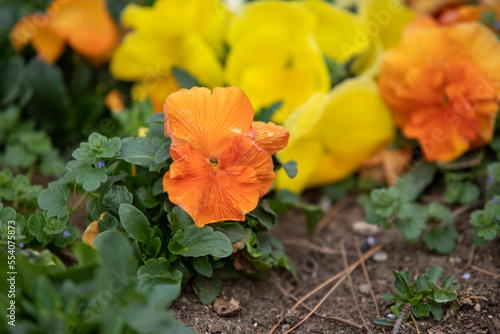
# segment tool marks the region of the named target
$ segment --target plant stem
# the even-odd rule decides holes
[[[394,326],[392,334],[397,334],[404,321],[404,320],[406,317],[411,308],[411,305],[407,303],[401,312],[399,317],[396,322]]]
[[[89,194],[89,192],[86,192],[78,202],[72,207],[68,210],[68,216],[69,216],[79,209],[80,206],[84,203],[87,198]]]

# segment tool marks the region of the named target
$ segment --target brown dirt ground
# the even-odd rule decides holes
[[[296,281],[289,273],[278,269],[272,270],[265,281],[257,281],[243,278],[224,282],[223,291],[226,296],[237,299],[242,307],[241,313],[231,317],[220,317],[211,307],[200,304],[191,286],[187,287],[173,304],[173,308],[181,322],[192,328],[199,334],[220,333],[236,334],[243,333],[267,333],[296,302],[287,296],[300,297],[345,268],[340,253],[340,244],[344,242],[349,264],[359,260],[356,251],[356,237],[362,245],[366,238],[353,232],[352,223],[363,219],[362,211],[349,199],[347,204],[335,215],[321,232],[311,237],[307,237],[304,217],[297,212],[281,215],[278,229],[272,233],[285,243],[286,251],[300,279]],[[390,312],[390,303],[380,298],[383,293],[394,293],[392,269],[400,271],[408,269],[412,277],[423,274],[431,266],[440,266],[446,275],[454,275],[464,291],[469,291],[478,296],[484,296],[485,300],[472,299],[473,305],[464,305],[445,320],[417,319],[419,333],[500,333],[500,278],[481,272],[467,265],[472,254],[472,265],[495,273],[500,274],[500,237],[473,252],[472,230],[467,213],[457,217],[455,224],[460,233],[456,249],[451,254],[443,255],[428,251],[422,243],[407,244],[394,229],[376,233],[374,247],[380,244],[389,256],[387,262],[376,262],[372,259],[366,260],[366,267],[381,315],[385,318]],[[317,311],[323,315],[340,317],[361,325],[363,324],[352,295],[348,280],[344,280]],[[362,269],[358,267],[351,275],[357,300],[363,317],[371,333],[383,333],[382,328],[372,323],[378,316],[371,295],[360,292],[359,287],[366,282]],[[321,318],[314,315],[291,333],[362,333],[369,332],[334,320]],[[285,315],[285,320],[274,333],[284,333],[293,326],[296,317]],[[331,284],[304,302],[309,307],[314,307],[332,285]],[[400,333],[417,333],[412,321],[401,328]],[[324,247],[335,250],[328,254],[323,251],[311,250],[309,246]],[[297,317],[306,315],[308,311],[299,305]],[[308,246],[298,246],[290,244],[297,240],[305,241]],[[465,280],[461,276],[467,271],[472,278]]]

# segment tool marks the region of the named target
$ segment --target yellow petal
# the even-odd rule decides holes
[[[364,75],[373,77],[377,77],[380,72],[382,62],[384,54],[384,52],[382,44],[378,38],[371,39],[368,49],[357,57],[352,64],[351,69],[352,72],[357,75]]]
[[[338,8],[324,1],[318,0],[310,0],[303,3],[304,7],[312,13],[317,19],[314,32],[315,37],[322,52],[328,57],[343,63],[368,48],[369,40],[362,28],[361,22],[358,17],[350,12]]]
[[[365,0],[360,2],[359,12],[363,25],[364,30],[368,37],[373,38],[378,38],[381,42],[384,49],[386,50],[396,45],[401,38],[403,29],[415,16],[415,14],[412,10],[405,6],[403,0]]]
[[[284,150],[278,153],[278,157],[284,161],[292,159],[297,161],[299,172],[295,179],[287,179],[282,170],[277,173],[277,187],[289,189],[296,192],[300,192],[309,187],[324,185],[341,179],[353,172],[361,165],[363,161],[380,151],[394,137],[394,126],[391,114],[379,95],[377,86],[373,79],[366,77],[358,77],[343,82],[326,95],[319,94],[312,96],[308,102],[296,110],[284,126],[290,131],[290,142]],[[306,170],[303,174],[300,166]]]

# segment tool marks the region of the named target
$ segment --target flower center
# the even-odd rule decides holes
[[[219,164],[218,159],[209,159],[209,162],[214,168],[219,166]]]

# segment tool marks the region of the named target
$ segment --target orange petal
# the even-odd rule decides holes
[[[227,168],[231,166],[237,166],[248,165],[255,171],[258,183],[260,183],[259,192],[259,196],[265,195],[270,189],[275,176],[271,154],[261,148],[257,147],[255,143],[243,137],[235,137],[232,141],[231,146],[221,154],[219,161],[221,168]]]
[[[255,136],[253,140],[258,147],[266,151],[271,155],[283,149],[288,144],[289,134],[288,130],[271,122],[267,123],[262,122],[258,121],[259,122],[253,122],[253,127],[255,132]]]
[[[170,167],[163,180],[164,190],[168,192],[170,201],[178,205],[191,215],[197,226],[201,227],[207,224],[222,221],[238,220],[243,222],[246,214],[254,209],[258,203],[260,183],[253,168],[245,165],[234,165],[223,168],[219,166],[212,166],[207,158],[200,152],[185,145],[175,148],[171,148],[172,156],[176,160]]]
[[[166,135],[172,138],[173,147],[179,146],[187,142],[195,149],[203,153],[206,157],[217,158],[233,137],[245,134],[251,127],[254,114],[253,108],[248,98],[242,90],[236,87],[214,88],[213,95],[208,88],[194,87],[190,90],[182,89],[172,94],[167,98],[164,110],[166,118],[165,127]]]
[[[94,244],[94,240],[95,238],[99,233],[98,224],[103,218],[107,213],[107,212],[103,213],[102,213],[99,219],[93,222],[89,225],[87,227],[83,234],[82,238],[82,242],[94,248],[96,248]]]
[[[73,49],[84,56],[98,58],[103,55],[111,56],[109,51],[117,45],[118,37],[119,36],[118,29],[107,9],[106,0],[56,0],[51,3],[47,9],[47,13],[50,18],[50,25],[52,29],[65,39],[66,39]]]
[[[30,42],[40,58],[48,63],[54,63],[59,58],[63,51],[65,44],[63,39],[57,33],[53,31],[49,25],[49,19],[48,15],[40,13],[36,13],[34,14],[28,15],[19,21],[12,30],[10,35],[13,46],[18,52],[22,50],[28,42]]]

